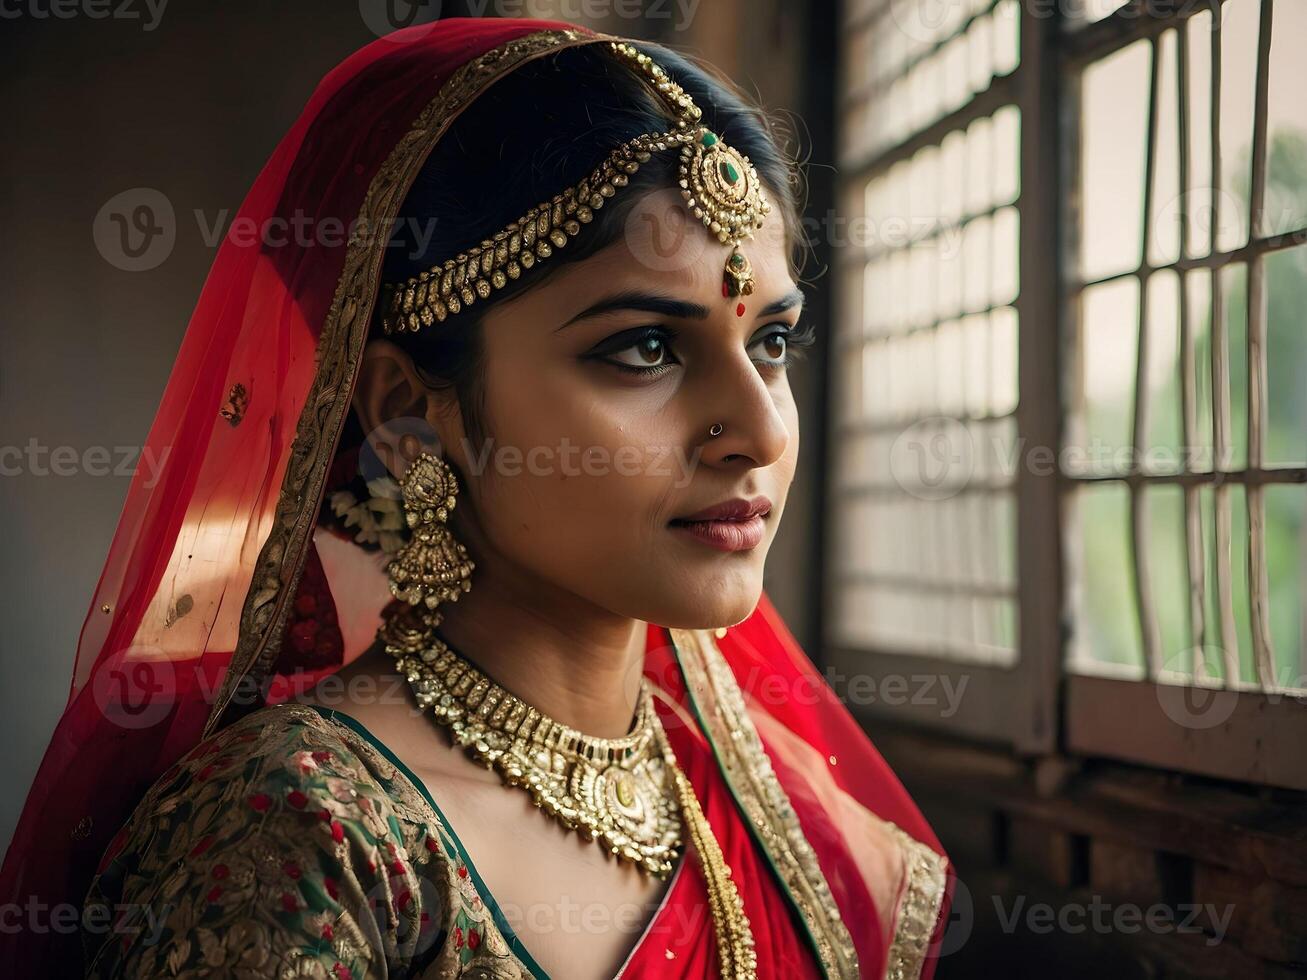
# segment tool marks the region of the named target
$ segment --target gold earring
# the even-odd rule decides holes
[[[387,568],[392,595],[414,606],[422,605],[433,611],[440,603],[456,601],[471,588],[470,576],[475,566],[462,544],[455,539],[446,522],[455,506],[458,487],[454,471],[445,461],[424,451],[416,457],[400,483],[406,521],[412,532],[411,539],[394,557]]]

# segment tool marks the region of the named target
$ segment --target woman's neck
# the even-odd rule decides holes
[[[471,591],[438,607],[443,619],[438,631],[453,647],[504,688],[553,719],[589,735],[608,738],[625,735],[632,725],[645,658],[647,623],[617,616],[506,568],[500,558],[479,555]],[[374,641],[379,609],[391,599],[382,556],[364,550],[323,530],[315,538],[333,594],[348,601],[337,604],[348,650],[363,649]]]
[[[615,739],[630,731],[639,692],[646,647],[647,623],[617,616],[568,594],[525,581],[481,561],[474,576],[472,589],[455,603],[442,604],[439,634],[459,652],[503,687],[554,720],[592,736]]]

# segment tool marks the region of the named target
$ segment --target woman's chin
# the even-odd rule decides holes
[[[692,581],[684,581],[684,590],[675,595],[667,597],[660,615],[642,618],[668,628],[687,629],[714,629],[733,626],[747,619],[756,608],[762,593],[762,578],[760,574],[755,577],[749,576],[747,581],[734,581],[724,586],[719,575],[701,585]]]

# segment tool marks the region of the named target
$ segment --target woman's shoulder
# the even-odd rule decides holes
[[[233,976],[295,975],[356,978],[401,973],[438,953],[447,910],[458,881],[454,846],[438,815],[385,751],[328,709],[293,703],[259,709],[205,740],[165,772],[147,792],[107,850],[87,898],[87,907],[109,906],[112,929],[84,933],[89,976],[120,977],[172,975],[202,968]]]
[[[137,806],[131,822],[174,814],[177,808],[212,796],[234,806],[226,810],[228,817],[251,814],[262,826],[272,819],[315,816],[329,827],[333,819],[384,813],[404,823],[423,827],[440,819],[385,747],[376,742],[349,716],[328,708],[292,702],[260,708],[203,740],[161,775]],[[373,829],[378,835],[387,829],[379,823]]]

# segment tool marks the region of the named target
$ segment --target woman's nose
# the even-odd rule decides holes
[[[703,427],[694,444],[702,447],[701,460],[708,465],[730,465],[746,461],[751,467],[765,467],[777,461],[788,447],[791,434],[777,406],[774,393],[755,363],[742,352],[739,356],[704,380],[703,409],[695,415]]]

